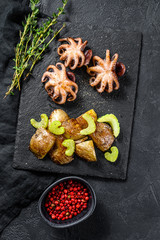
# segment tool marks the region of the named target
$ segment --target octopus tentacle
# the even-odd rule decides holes
[[[57,64],[56,62],[56,69],[57,67],[59,71],[59,69],[59,65],[61,69],[60,70],[61,71],[66,72],[66,68],[65,67],[62,63],[58,62]]]
[[[72,101],[75,100],[76,96],[76,94],[70,87],[66,87],[66,90],[69,95],[68,94],[69,98],[68,96],[68,101]]]
[[[58,74],[58,72],[57,67],[53,65],[49,65],[47,68],[47,70],[50,74],[50,76],[53,74]],[[52,71],[53,72],[49,72],[50,68]]]
[[[66,60],[68,55],[67,52],[65,52],[61,55],[60,60]]]
[[[80,46],[80,50],[83,51],[84,51],[85,48],[88,42],[87,40]]]
[[[94,56],[93,59],[93,64],[94,66],[99,66],[104,67],[104,60],[97,56]],[[97,61],[97,65],[96,64]]]
[[[77,62],[77,58],[73,57],[73,58],[69,65],[69,68],[72,70],[76,69],[78,61]]]
[[[62,38],[57,41],[61,42],[67,41],[67,38]]]
[[[45,72],[42,77],[41,82],[45,82],[50,79],[49,78],[49,77],[47,72]]]
[[[118,54],[117,53],[113,55],[111,63],[111,69],[115,69],[118,58]]]
[[[102,73],[102,68],[99,66],[92,66],[94,67],[90,67],[87,69],[87,73],[91,75],[92,76],[93,76],[98,73]]]
[[[74,64],[71,69],[73,69],[73,70],[77,68],[79,62],[79,58],[78,54],[75,54],[74,57]]]
[[[102,79],[102,75],[98,75],[97,78],[93,77],[91,78],[89,82],[92,87],[93,87],[99,84]]]
[[[100,83],[100,87],[99,84],[96,86],[97,91],[100,93],[104,92],[104,91],[106,87],[106,82],[102,77],[102,81]]]
[[[77,95],[78,90],[78,86],[75,82],[69,81],[67,81],[66,86],[74,87],[75,89],[74,91]]]
[[[81,53],[79,56],[79,62],[78,66],[79,68],[83,66],[85,62],[85,58],[84,54]],[[81,58],[81,62],[80,60]]]
[[[53,82],[52,84],[48,81],[45,85],[45,89],[47,92],[51,90],[50,89],[52,86],[54,88],[56,85],[57,84]]]
[[[119,88],[119,83],[118,78],[116,74],[113,74],[113,80],[116,85],[114,88],[116,90],[120,89]]]
[[[59,104],[64,104],[66,101],[67,96],[66,92],[62,87],[60,90],[60,96],[61,100],[57,100],[56,98],[56,102]]]
[[[47,71],[43,74],[41,81],[41,82],[45,82],[51,78],[53,78],[55,74]]]
[[[72,56],[68,55],[64,63],[65,67],[67,67],[71,64],[72,60]]]
[[[111,59],[110,58],[110,50],[107,49],[106,52],[106,59],[105,59],[107,63],[110,63]]]
[[[76,43],[73,38],[69,38],[71,37],[67,38],[67,41],[71,44],[69,45],[73,45],[75,48],[77,44]]]
[[[59,55],[62,55],[66,50],[69,46],[69,44],[62,44],[62,45],[58,47],[57,52]]]
[[[59,84],[63,81],[61,80],[65,81],[62,79],[67,79],[68,77],[66,71],[66,67],[61,63],[57,63],[56,66],[59,70]]]
[[[113,80],[111,77],[110,79],[106,81],[106,86],[105,91],[109,93],[113,91],[113,81],[111,80]],[[105,80],[106,80],[106,79],[105,78]]]
[[[54,93],[51,97],[53,101],[59,97],[60,91],[59,86],[55,86],[54,89]]]
[[[82,43],[82,38],[75,38],[74,40],[78,42],[78,45],[79,47]]]

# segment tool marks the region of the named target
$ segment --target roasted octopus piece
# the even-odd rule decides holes
[[[76,99],[78,90],[78,86],[75,82],[75,75],[71,72],[66,72],[66,67],[61,63],[57,63],[56,66],[52,65],[49,65],[46,72],[43,75],[41,80],[44,84],[45,82],[45,89],[53,101],[58,104],[63,104],[67,101],[73,101]]]
[[[119,89],[119,85],[118,76],[122,76],[125,72],[125,67],[123,63],[117,63],[118,58],[118,54],[116,52],[114,55],[111,60],[110,55],[110,51],[108,50],[106,50],[106,57],[104,60],[102,59],[98,56],[94,56],[93,59],[93,65],[95,66],[88,67],[87,72],[93,77],[91,77],[89,82],[92,87],[96,87],[96,90],[100,93],[104,92],[105,91],[109,93],[111,93],[114,89],[117,90]]]
[[[84,65],[88,65],[92,56],[92,50],[85,50],[86,44],[87,46],[88,41],[86,41],[83,43],[81,38],[76,38],[74,39],[69,37],[67,38],[59,39],[60,43],[61,42],[65,41],[69,43],[67,44],[63,44],[60,46],[59,46],[57,51],[60,56],[60,60],[65,61],[64,63],[65,67],[70,67],[70,69],[74,70],[74,69],[82,67]]]

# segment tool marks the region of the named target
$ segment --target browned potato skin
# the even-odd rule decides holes
[[[87,136],[83,138],[75,141],[75,144],[78,144],[83,142],[87,140],[88,140],[88,136]]]
[[[82,116],[83,116],[83,114],[81,115],[77,118],[76,119],[79,124],[84,130],[85,127],[86,129],[88,125],[86,121]],[[84,113],[85,114],[86,113],[90,115],[96,123],[97,119],[97,115],[96,112],[92,109]]]
[[[108,124],[104,123],[102,123],[96,122],[96,131],[90,135],[90,136],[98,148],[102,151],[107,151],[111,146],[114,141],[114,137],[113,134],[112,129]]]
[[[72,156],[70,157],[65,155],[66,148],[62,145],[62,143],[65,139],[62,135],[61,136],[57,136],[55,146],[50,150],[49,155],[52,161],[58,164],[62,164],[61,165],[70,163],[74,158]]]
[[[47,153],[48,153],[55,143],[56,137],[51,133],[47,130],[43,128],[38,128],[36,132],[32,137],[30,141],[30,145],[29,147],[30,151],[31,151],[35,154],[38,159],[43,159]]]
[[[85,141],[81,143],[77,144],[76,143],[76,148],[75,153],[80,157],[88,161],[97,161],[95,150],[94,145],[92,140],[88,140],[90,141]]]
[[[71,118],[73,119],[70,119],[62,123],[62,125],[65,129],[64,137],[68,139],[78,140],[85,137],[85,136],[80,134],[80,132],[82,129],[78,122],[76,121],[78,120]]]
[[[69,118],[69,117],[66,112],[61,109],[54,109],[56,110],[52,111],[51,116],[50,114],[48,126],[52,123],[50,122],[56,121],[60,121],[61,123],[68,120]]]

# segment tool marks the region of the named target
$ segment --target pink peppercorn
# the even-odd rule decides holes
[[[53,188],[48,194],[45,204],[46,210],[53,220],[56,219],[64,221],[65,220],[70,219],[76,216],[82,212],[83,210],[87,208],[87,202],[89,201],[90,193],[87,188],[84,187],[84,185],[73,180],[71,180],[61,183]]]

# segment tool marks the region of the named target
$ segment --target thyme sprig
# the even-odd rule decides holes
[[[23,74],[25,73],[24,79],[26,79],[31,73],[35,65],[38,61],[42,59],[42,56],[44,52],[49,45],[64,27],[65,23],[61,28],[57,30],[53,30],[53,25],[55,25],[59,16],[64,13],[64,9],[68,1],[69,0],[62,0],[63,5],[59,8],[57,13],[52,13],[52,17],[48,17],[39,27],[38,20],[39,9],[37,5],[41,0],[30,0],[31,13],[27,17],[25,20],[25,23],[22,23],[24,28],[22,33],[20,30],[20,41],[17,45],[15,51],[15,59],[14,57],[15,66],[13,67],[14,71],[12,82],[7,92],[6,91],[6,96],[10,94],[14,95],[13,90],[16,88],[21,89],[20,83]]]

